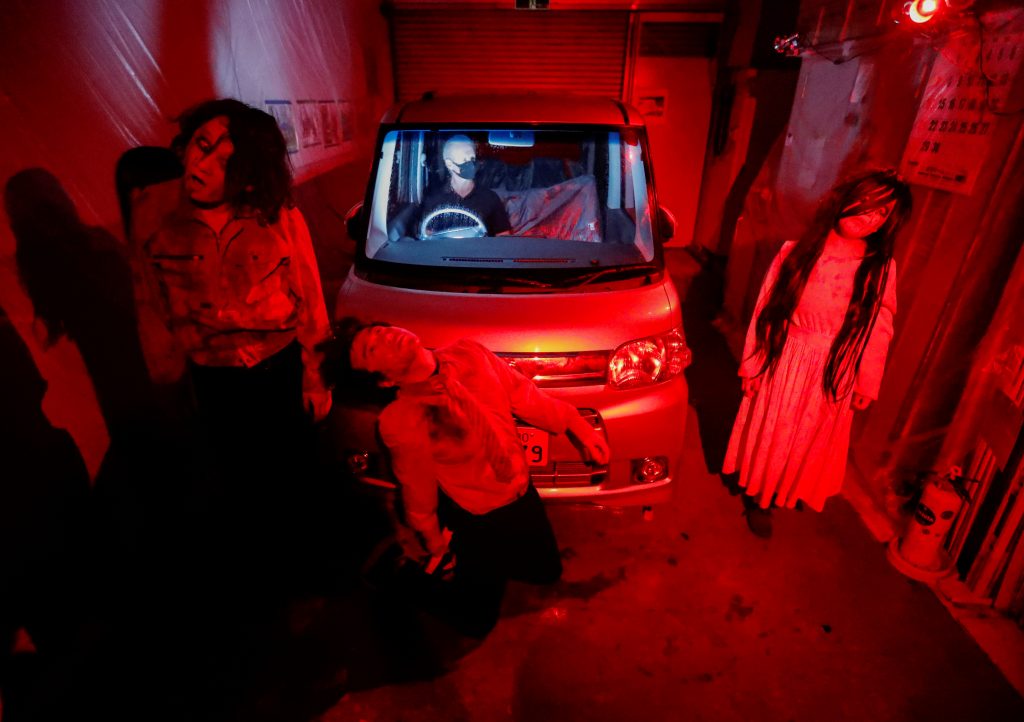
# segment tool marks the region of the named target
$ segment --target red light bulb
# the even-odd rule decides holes
[[[939,0],[913,0],[906,4],[904,12],[911,21],[918,24],[923,24],[931,21],[939,9]]]

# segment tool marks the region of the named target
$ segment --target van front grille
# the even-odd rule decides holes
[[[502,353],[498,354],[508,365],[532,379],[538,387],[547,388],[605,384],[607,379],[608,352],[604,351],[591,352],[540,354]]]
[[[571,461],[569,462],[556,462],[553,469],[544,469],[531,472],[531,480],[536,487],[579,487],[599,484],[607,479],[607,468],[601,467],[593,467],[581,461]]]

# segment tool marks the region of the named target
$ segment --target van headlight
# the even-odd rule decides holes
[[[681,326],[665,334],[633,340],[618,347],[612,355],[608,367],[608,378],[611,385],[618,388],[630,388],[663,382],[681,374],[691,361],[691,353],[686,345]]]

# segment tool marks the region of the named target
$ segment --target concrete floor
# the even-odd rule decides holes
[[[837,499],[824,514],[780,514],[774,538],[764,542],[746,533],[737,499],[729,497],[716,479],[700,470],[700,451],[691,433],[687,447],[693,472],[671,503],[647,523],[635,512],[556,508],[551,515],[567,561],[565,579],[557,589],[541,592],[525,587],[511,588],[501,623],[488,639],[459,658],[449,658],[434,678],[349,693],[320,718],[325,721],[540,720],[1018,720],[1024,718],[1024,702],[927,589],[896,574],[848,504]]]

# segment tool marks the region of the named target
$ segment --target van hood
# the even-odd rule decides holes
[[[469,294],[408,289],[371,283],[359,278],[351,270],[338,295],[335,317],[355,316],[365,321],[381,321],[412,330],[427,347],[437,348],[471,337],[496,353],[540,353],[610,351],[630,340],[663,333],[681,325],[679,297],[667,273],[660,282],[631,289],[544,294]]]

